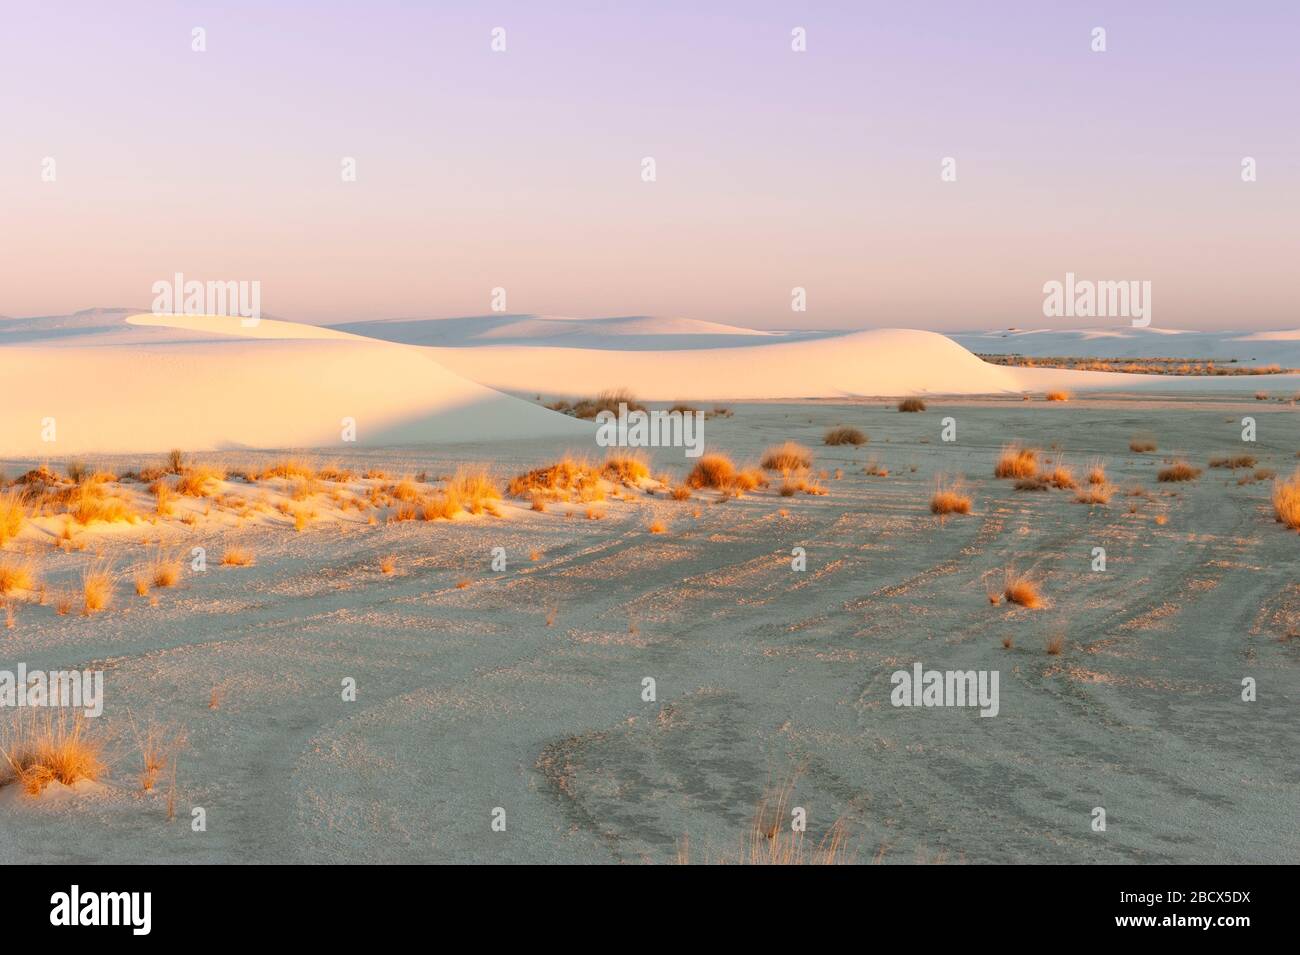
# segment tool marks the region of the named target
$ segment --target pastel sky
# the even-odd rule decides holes
[[[943,330],[1087,323],[1044,318],[1042,284],[1072,271],[1081,278],[1152,281],[1153,326],[1214,329],[1300,327],[1295,278],[1300,247],[1300,5],[1293,2],[701,2],[94,2],[9,4],[0,44],[0,314],[55,314],[95,306],[149,306],[153,282],[169,277],[261,281],[264,313],[309,322],[489,313],[491,288],[506,287],[509,312],[560,315],[668,315],[773,328],[910,326]],[[807,288],[808,312],[791,312],[790,289]],[[942,157],[956,159],[957,182],[940,181]],[[1092,28],[1106,28],[1107,52],[1090,51]],[[357,182],[342,182],[342,157],[356,157]],[[1242,182],[1241,160],[1255,157],[1259,181]],[[792,28],[807,29],[807,52],[791,51]],[[641,181],[641,159],[656,159],[657,182]],[[205,28],[207,52],[191,51],[192,28]],[[506,29],[506,53],[489,49],[495,26]],[[44,157],[55,159],[55,182],[41,181]]]

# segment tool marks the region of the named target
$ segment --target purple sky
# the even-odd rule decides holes
[[[491,288],[506,287],[509,311],[561,315],[659,314],[776,328],[904,326],[950,329],[1088,323],[1043,318],[1043,283],[1074,271],[1080,278],[1152,281],[1154,327],[1263,328],[1299,327],[1294,280],[1300,248],[1300,4],[1292,2],[944,3],[137,3],[11,3],[0,36],[0,314],[59,313],[97,305],[150,305],[150,285],[179,271],[191,278],[260,280],[265,312],[306,322],[488,313]],[[808,312],[790,311],[791,287],[807,288]],[[808,52],[791,52],[790,30],[806,27]],[[1258,160],[1258,182],[1241,182],[1242,157]],[[1107,29],[1107,52],[1090,52],[1090,30]],[[940,182],[940,160],[955,157],[958,181]],[[342,157],[357,158],[357,182],[341,182]],[[494,26],[506,28],[507,53],[489,50]],[[640,181],[643,156],[656,158],[658,181]],[[207,29],[207,52],[190,50],[194,26]],[[56,181],[41,181],[43,158],[55,158]]]

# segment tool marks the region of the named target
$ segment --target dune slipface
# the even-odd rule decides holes
[[[437,363],[428,350],[293,323],[264,320],[255,328],[242,328],[239,319],[221,316],[135,316],[125,319],[139,331],[157,329],[157,345],[133,336],[127,345],[100,344],[101,336],[62,336],[56,346],[45,342],[0,346],[0,380],[4,380],[5,412],[0,419],[0,443],[11,456],[158,451],[174,447],[201,450],[229,448],[342,447],[345,418],[355,421],[355,445],[368,446],[438,441],[502,441],[535,436],[584,437],[592,427],[465,379]],[[207,333],[192,340],[177,340],[176,331]]]

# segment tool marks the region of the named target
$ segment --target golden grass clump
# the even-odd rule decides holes
[[[0,491],[0,547],[4,546],[9,540],[17,537],[21,530],[27,517],[27,508],[20,491],[16,489],[10,489],[5,491]]]
[[[667,529],[666,525],[661,520],[654,520],[648,527],[649,532],[653,534],[661,534],[666,533]]]
[[[0,594],[5,596],[20,591],[30,591],[36,588],[37,576],[34,564],[30,558],[22,559],[0,559]]]
[[[600,485],[600,471],[584,459],[567,455],[550,465],[535,469],[511,479],[507,487],[508,493],[514,497],[542,500],[569,501],[576,495],[580,501],[603,500],[604,492]]]
[[[1130,440],[1129,447],[1131,452],[1138,453],[1147,453],[1157,451],[1157,445],[1156,440],[1135,436]]]
[[[181,573],[181,561],[175,555],[160,548],[151,557],[147,565],[149,578],[154,587],[167,588],[174,586],[178,583]]]
[[[1275,481],[1272,494],[1272,502],[1278,522],[1291,529],[1300,530],[1300,468],[1288,479]]]
[[[1060,390],[1048,391],[1044,399],[1049,402],[1065,402],[1070,400],[1072,396],[1068,391]]]
[[[83,608],[87,614],[107,609],[111,604],[113,596],[113,578],[109,566],[103,562],[97,562],[90,565],[83,571],[82,584]]]
[[[43,711],[31,710],[29,716],[18,718],[0,737],[0,769],[5,773],[0,785],[15,782],[31,795],[38,795],[53,781],[70,786],[82,780],[98,780],[105,771],[102,740],[92,732],[85,716],[78,710],[70,717],[59,707],[57,718],[49,708]]]
[[[225,479],[225,472],[218,468],[207,466],[192,466],[184,469],[178,476],[175,490],[181,495],[192,497],[206,497],[211,495],[212,491],[209,485]]]
[[[628,485],[636,485],[639,481],[650,479],[650,469],[647,461],[643,455],[637,454],[611,454],[601,467],[601,475],[607,480]]]
[[[396,566],[396,559],[395,555],[386,555],[380,559],[379,566],[380,572],[386,575],[390,575],[394,573]]]
[[[761,461],[762,468],[769,470],[785,472],[811,468],[813,461],[813,457],[811,451],[805,447],[794,442],[788,441],[782,444],[771,446],[764,451]]]
[[[1180,459],[1173,462],[1168,466],[1159,470],[1157,474],[1157,481],[1166,483],[1175,482],[1184,482],[1194,480],[1200,476],[1201,470]]]
[[[1077,488],[1077,482],[1071,469],[1058,460],[1045,476],[1048,482],[1057,489],[1069,490]]]
[[[257,479],[264,480],[271,478],[298,479],[310,480],[317,476],[315,469],[306,462],[298,458],[286,458],[276,461],[256,474]]]
[[[907,412],[912,413],[925,411],[927,406],[924,400],[914,397],[901,399],[897,405],[898,412]]]
[[[1222,456],[1211,458],[1208,465],[1212,468],[1243,469],[1253,469],[1256,465],[1257,461],[1254,456],[1246,454],[1231,456]]]
[[[221,560],[222,566],[245,567],[253,565],[254,561],[252,553],[245,548],[235,545],[229,545],[224,551]]]
[[[1039,465],[1039,453],[1036,449],[1026,448],[1013,444],[1003,448],[994,469],[995,478],[1016,478],[1023,479],[1037,477]]]
[[[1112,488],[1110,484],[1100,483],[1098,484],[1091,484],[1079,491],[1075,497],[1078,502],[1092,505],[1101,504],[1108,504],[1112,496]]]
[[[694,489],[726,489],[732,485],[736,471],[734,463],[727,455],[715,452],[701,456],[687,477],[685,482],[688,487]]]
[[[869,442],[869,437],[859,429],[846,426],[837,426],[826,431],[823,440],[824,444],[830,446],[849,445],[860,446]]]
[[[1043,607],[1044,601],[1036,584],[1025,575],[1008,572],[1004,586],[1002,596],[1009,602],[1031,609]]]
[[[445,493],[449,499],[454,499],[466,510],[473,514],[478,514],[495,506],[493,502],[500,500],[502,496],[500,489],[486,470],[481,468],[460,467],[447,482]]]
[[[1090,467],[1087,479],[1087,483],[1094,486],[1099,485],[1103,485],[1107,483],[1107,477],[1104,464],[1095,461]]]
[[[968,495],[963,494],[957,485],[947,485],[940,483],[936,488],[930,500],[930,512],[935,515],[944,516],[955,514],[969,515],[971,511],[971,501]]]
[[[1065,646],[1065,636],[1063,632],[1056,631],[1049,635],[1045,645],[1045,650],[1048,655],[1057,656],[1061,654]]]
[[[622,388],[602,390],[595,398],[582,399],[571,405],[562,401],[550,406],[554,410],[564,411],[582,419],[595,419],[600,412],[607,411],[615,415],[619,414],[619,404],[625,404],[628,411],[647,411],[647,407],[636,399],[629,390]]]

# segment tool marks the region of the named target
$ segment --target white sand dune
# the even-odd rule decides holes
[[[388,341],[444,347],[470,347],[482,345],[523,345],[591,348],[668,350],[749,345],[764,341],[781,342],[837,333],[798,331],[767,331],[692,319],[637,316],[586,319],[525,315],[489,315],[446,319],[392,319],[338,324],[333,328]]]
[[[436,363],[429,350],[357,337],[325,328],[265,319],[256,328],[242,328],[237,317],[155,315],[120,316],[125,325],[78,336],[68,328],[57,343],[0,337],[0,379],[4,384],[4,413],[0,418],[0,445],[8,457],[42,457],[74,454],[241,448],[343,448],[343,418],[356,421],[356,445],[369,446],[448,441],[491,441],[540,436],[589,437],[593,427],[466,380]],[[43,440],[50,418],[55,428],[53,441]]]
[[[917,394],[982,394],[1018,391],[1020,386],[1012,370],[984,362],[945,336],[925,331],[886,329],[852,333],[829,338],[740,347],[681,350],[600,350],[558,347],[496,346],[432,349],[439,362],[472,379],[503,389],[550,394],[589,394],[607,388],[626,387],[642,398],[653,400],[727,400]]]

